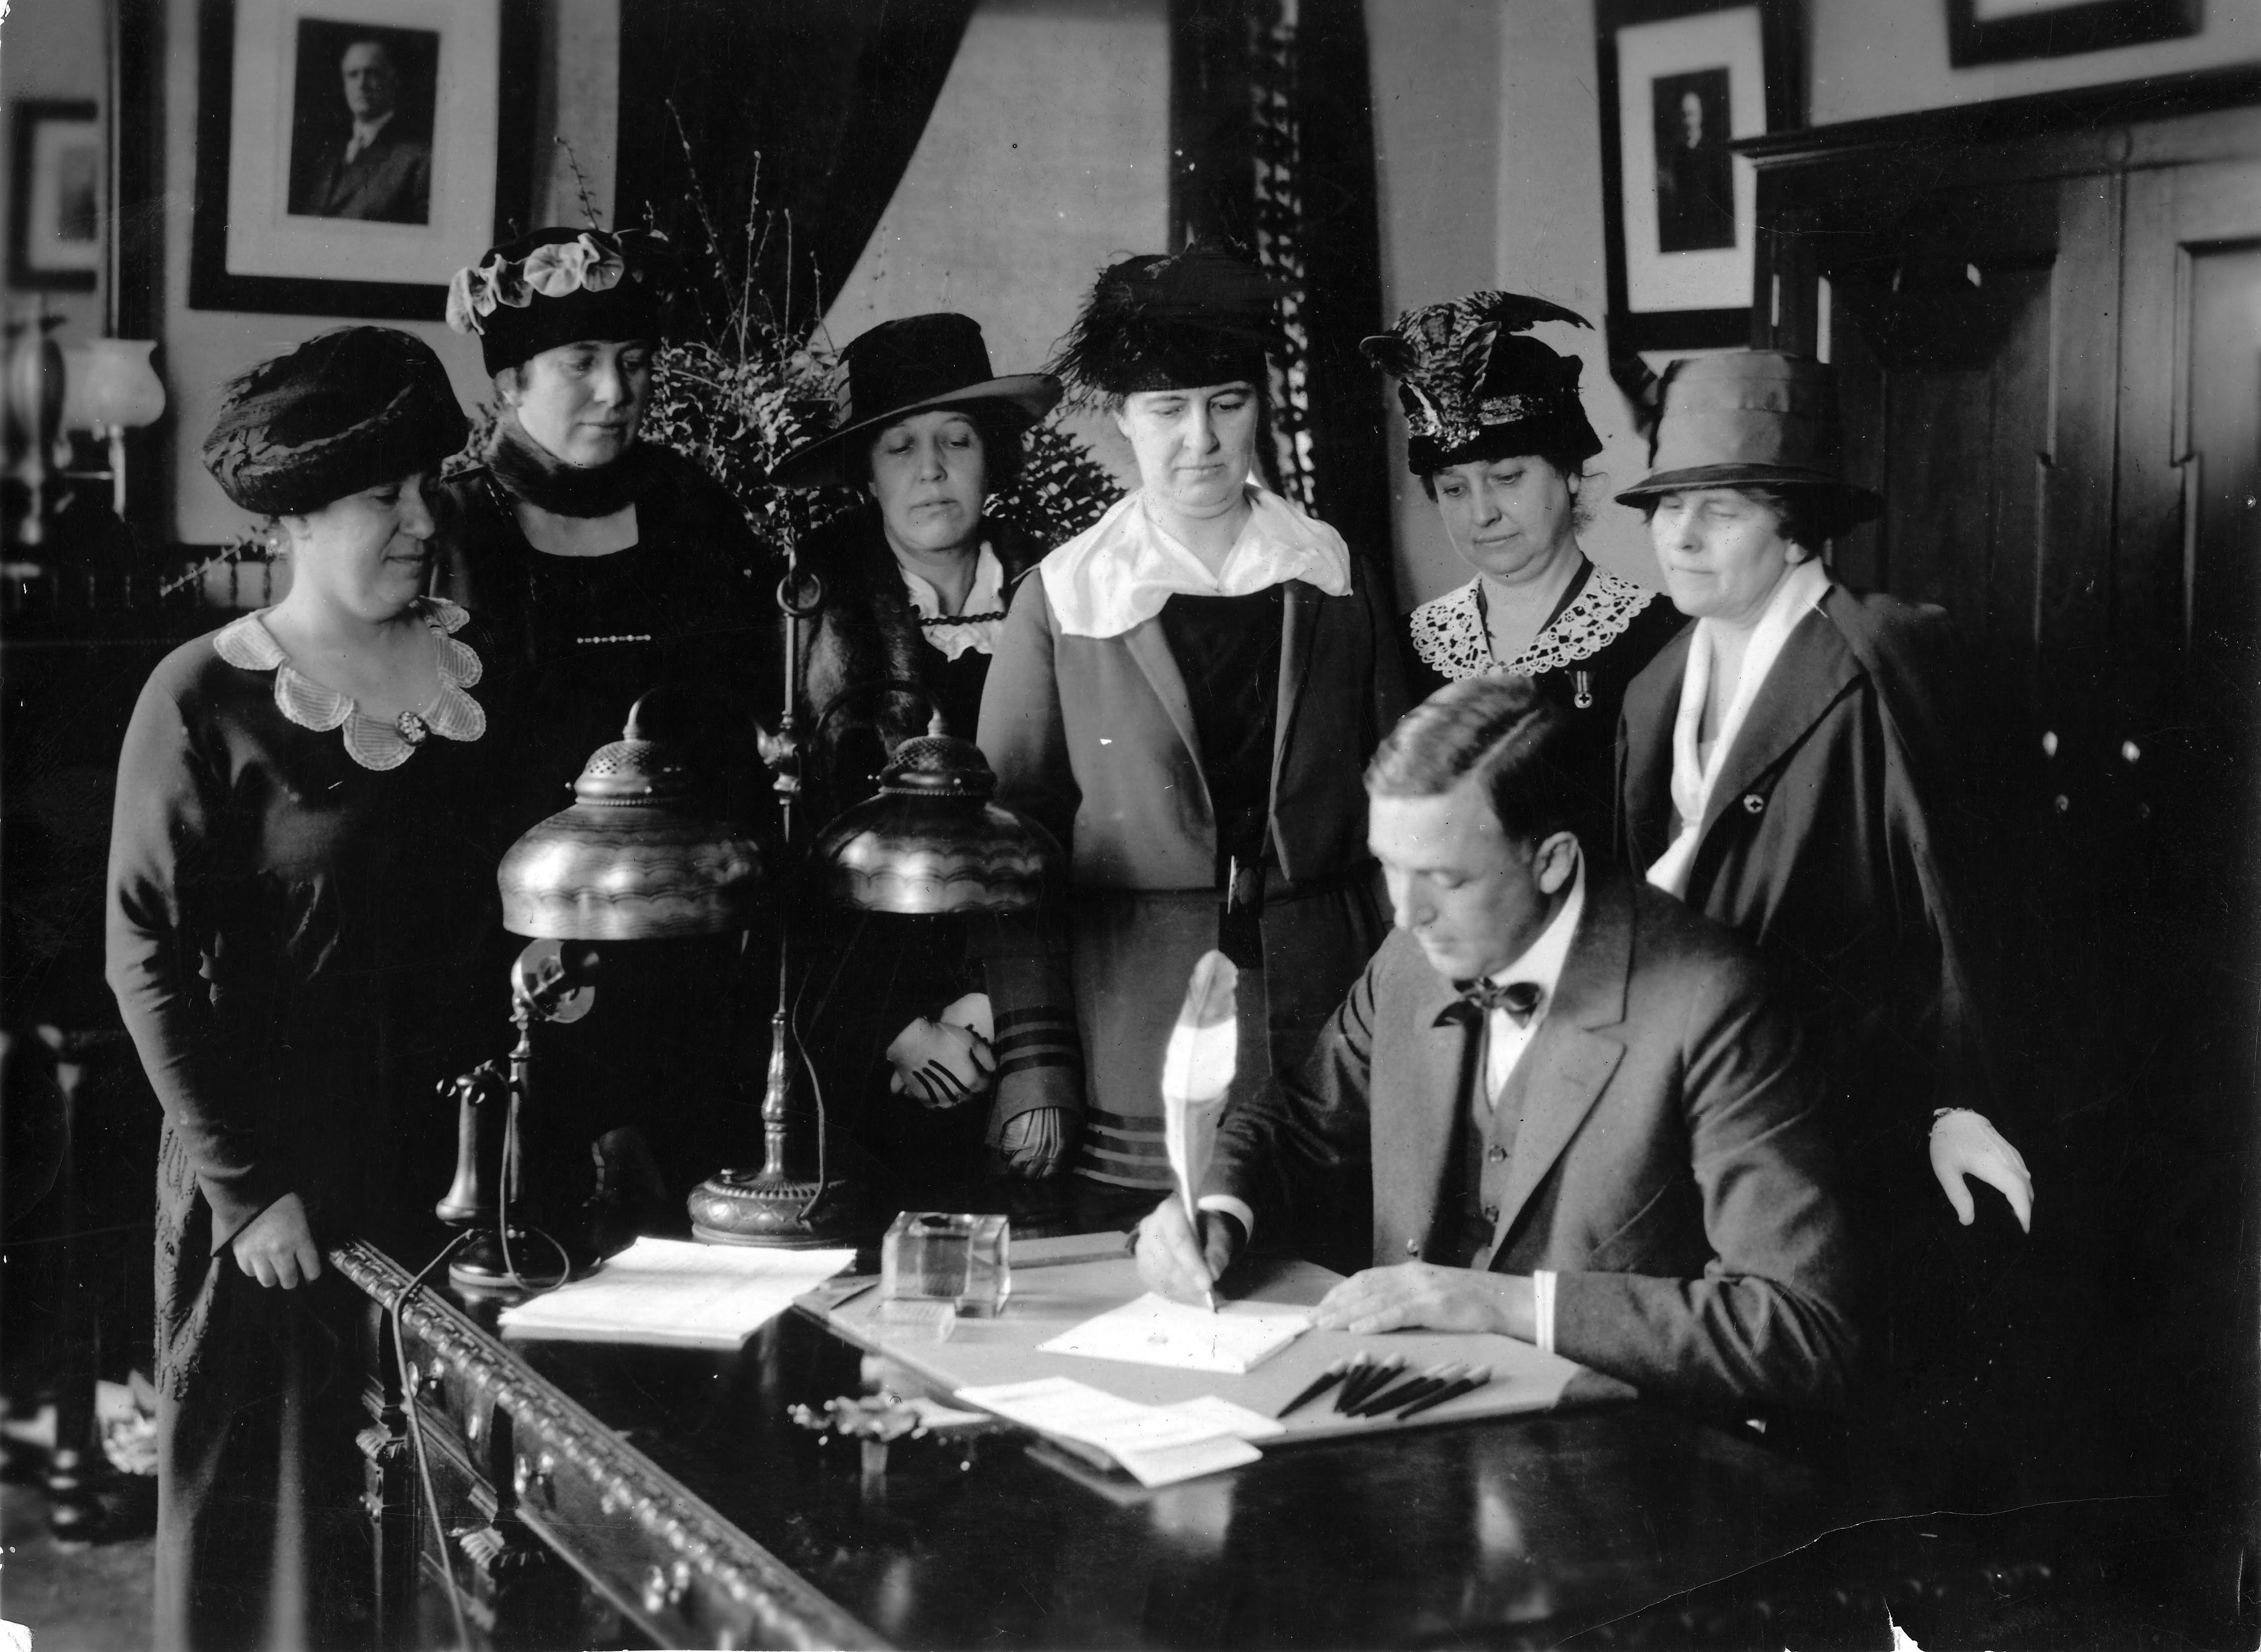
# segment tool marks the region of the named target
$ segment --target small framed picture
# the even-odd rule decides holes
[[[532,27],[528,0],[205,0],[203,22],[190,303],[194,308],[439,319],[449,277],[496,240],[523,230],[532,106]]]
[[[11,282],[23,288],[92,290],[103,262],[106,161],[104,132],[94,102],[26,99],[14,108]]]
[[[2078,54],[2194,34],[2200,26],[2200,0],[1947,0],[1949,31],[1949,61],[1954,67]]]
[[[1731,347],[1749,342],[1757,188],[1753,166],[1732,149],[1733,141],[1793,124],[1803,116],[1794,88],[1797,18],[1792,0],[1758,0],[1721,7],[1675,0],[1603,0],[1597,11],[1611,342],[1613,352]]]

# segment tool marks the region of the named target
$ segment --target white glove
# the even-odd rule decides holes
[[[908,1024],[886,1050],[893,1069],[889,1083],[890,1093],[909,1095],[929,1109],[951,1109],[988,1094],[994,1085],[995,1058],[987,1040],[966,1027],[922,1017]]]
[[[1964,1177],[1973,1176],[1997,1188],[2008,1200],[2023,1232],[2029,1232],[2034,1195],[2032,1178],[2021,1155],[1985,1117],[1966,1108],[1942,1112],[1934,1120],[1929,1137],[1929,1156],[1934,1173],[1963,1225],[1971,1225],[1976,1207]]]

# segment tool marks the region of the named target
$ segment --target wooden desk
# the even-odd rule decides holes
[[[1025,1435],[894,1446],[886,1475],[866,1484],[855,1448],[825,1443],[788,1421],[785,1408],[859,1391],[859,1354],[809,1318],[788,1313],[731,1355],[597,1345],[504,1343],[491,1334],[492,1313],[427,1288],[402,1310],[407,1364],[442,1508],[475,1588],[478,1631],[500,1646],[618,1643],[640,1637],[670,1646],[1409,1646],[1441,1641],[1542,1645],[1783,1553],[1834,1523],[1839,1512],[1813,1474],[1746,1441],[1647,1405],[1428,1430],[1382,1441],[1310,1445],[1228,1474],[1158,1491],[1104,1495],[1030,1455]],[[388,1357],[373,1357],[367,1452],[385,1633],[395,1645],[415,1636],[420,1518],[399,1387]],[[410,1274],[380,1252],[358,1244],[332,1253],[335,1266],[375,1304],[395,1302]]]

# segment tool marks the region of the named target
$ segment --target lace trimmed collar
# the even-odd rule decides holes
[[[465,690],[481,679],[484,666],[474,650],[453,636],[470,619],[464,608],[441,598],[419,597],[415,607],[438,641],[439,695],[420,712],[403,712],[397,719],[383,720],[362,714],[350,697],[327,687],[301,674],[263,623],[264,609],[244,616],[213,635],[213,647],[222,661],[242,670],[275,672],[274,699],[282,714],[293,724],[319,732],[341,728],[347,754],[362,767],[382,771],[400,766],[431,733],[463,743],[480,739],[487,728],[484,709]]]
[[[1493,656],[1481,591],[1481,577],[1415,609],[1408,618],[1411,640],[1420,661],[1451,681],[1489,674],[1538,676],[1594,656],[1621,635],[1658,593],[1590,564],[1582,588],[1512,661],[1503,664]]]
[[[1291,580],[1303,580],[1331,596],[1344,596],[1353,588],[1349,551],[1339,533],[1253,481],[1247,484],[1251,513],[1219,571],[1213,575],[1195,554],[1154,524],[1143,506],[1143,490],[1135,490],[1114,505],[1092,527],[1045,556],[1039,571],[1059,631],[1066,634],[1103,639],[1120,635],[1156,615],[1172,595],[1245,596]]]

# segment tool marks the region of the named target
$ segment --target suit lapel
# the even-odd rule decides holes
[[[1188,753],[1194,774],[1202,776],[1202,751],[1191,712],[1189,697],[1182,675],[1167,644],[1166,637],[1158,617],[1145,619],[1123,634],[1123,644],[1142,671]]]
[[[1800,619],[1784,645],[1750,708],[1709,795],[1702,831],[1707,836],[1724,810],[1739,806],[1748,786],[1773,766],[1820,719],[1845,688],[1861,676],[1861,668],[1833,623],[1818,608]]]
[[[1410,1024],[1421,1069],[1404,1088],[1404,1106],[1391,1105],[1387,1154],[1376,1154],[1377,1162],[1389,1162],[1402,1179],[1396,1188],[1377,1187],[1375,1209],[1408,1212],[1408,1235],[1425,1245],[1435,1231],[1464,1092],[1471,1076],[1469,1065],[1477,1041],[1465,1020],[1439,1018],[1459,999],[1453,984],[1423,962],[1418,964],[1429,984],[1414,1000]],[[1404,1256],[1380,1257],[1385,1262],[1402,1262]]]
[[[1282,606],[1282,635],[1272,774],[1272,796],[1277,799],[1293,725],[1309,674],[1313,636],[1323,596],[1316,588],[1300,580],[1286,582]]]
[[[1538,1188],[1592,1108],[1624,1055],[1624,1044],[1597,1031],[1623,1023],[1631,948],[1631,892],[1621,879],[1590,876],[1587,904],[1558,982],[1555,999],[1496,1104],[1520,1114],[1507,1187],[1493,1233],[1493,1255],[1498,1253]]]
[[[1684,626],[1629,685],[1623,709],[1624,739],[1620,786],[1624,840],[1636,863],[1632,869],[1638,875],[1669,846],[1671,820],[1670,780],[1673,733],[1694,626]]]

